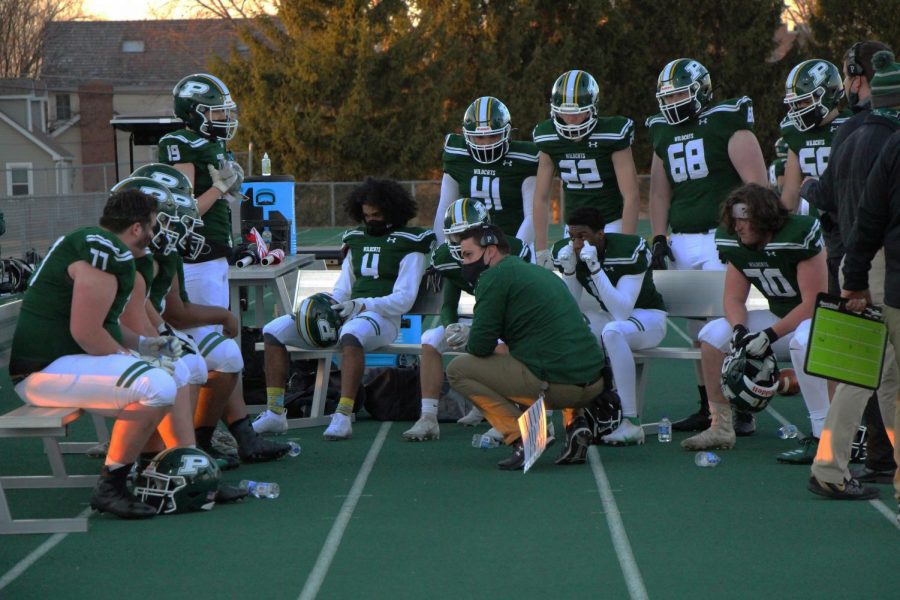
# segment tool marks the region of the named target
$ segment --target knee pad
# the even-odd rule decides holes
[[[220,336],[222,338],[214,345],[210,344],[205,351],[201,345],[201,349],[209,371],[216,371],[226,373],[236,373],[242,371],[244,364],[240,349],[234,340]]]
[[[432,347],[440,353],[442,353],[444,328],[443,325],[435,328],[429,329],[422,333],[421,339],[421,343],[423,346],[427,345]]]
[[[143,375],[131,387],[137,391],[140,396],[137,401],[141,404],[150,407],[168,407],[174,404],[177,391],[175,379],[162,369],[155,368],[148,371]]]
[[[201,385],[206,383],[208,378],[208,371],[206,361],[198,354],[185,354],[181,359],[187,366],[189,370],[189,376],[187,382],[190,385]]]

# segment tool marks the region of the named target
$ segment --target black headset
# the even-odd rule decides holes
[[[853,44],[848,52],[847,59],[847,73],[851,76],[865,76],[865,71],[863,65],[859,62],[857,57],[861,49],[864,42],[857,42]]]
[[[485,247],[491,245],[499,245],[499,241],[492,225],[488,224],[482,224],[481,229],[481,233],[479,241],[479,247]]]

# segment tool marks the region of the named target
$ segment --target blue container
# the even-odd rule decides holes
[[[250,200],[241,204],[241,229],[243,237],[254,226],[261,234],[264,227],[268,226],[273,235],[274,246],[285,250],[285,254],[296,254],[295,182],[293,176],[276,175],[265,177],[249,177],[244,180],[241,187],[242,191]]]

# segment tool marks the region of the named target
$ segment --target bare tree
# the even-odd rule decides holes
[[[153,13],[158,18],[170,18],[174,15],[196,18],[217,18],[226,20],[241,19],[249,19],[264,14],[273,14],[277,9],[279,2],[275,0],[190,0],[189,7],[186,11],[184,2],[180,0],[169,0],[160,5]]]
[[[1,0],[0,5],[0,78],[28,77],[33,78],[38,75],[47,38],[48,24],[52,21],[79,18],[82,0]]]

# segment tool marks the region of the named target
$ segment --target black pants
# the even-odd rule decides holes
[[[893,457],[893,448],[885,430],[876,394],[872,394],[868,402],[863,415],[863,421],[867,429],[866,454],[865,466],[872,470],[879,471],[894,471],[897,467]]]

